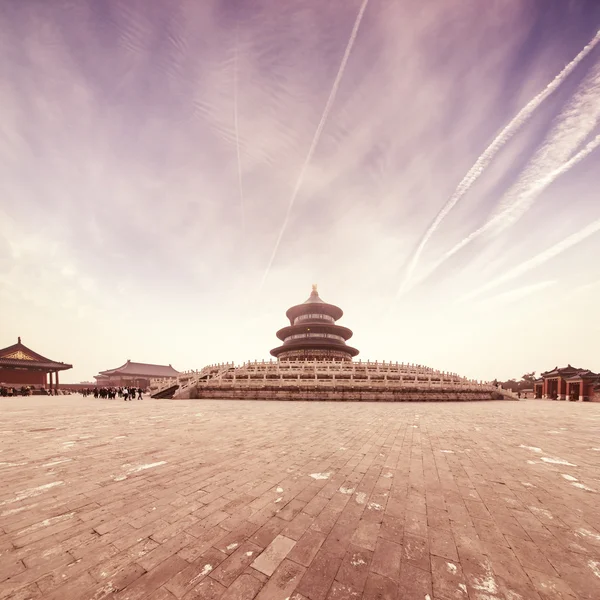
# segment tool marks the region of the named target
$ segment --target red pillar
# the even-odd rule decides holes
[[[579,398],[580,401],[583,401],[584,398],[585,386],[583,378],[580,383]]]
[[[55,384],[56,390],[58,390],[59,382],[59,375],[57,370],[55,373]]]

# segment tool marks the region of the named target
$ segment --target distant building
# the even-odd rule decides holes
[[[537,398],[543,398],[563,400],[569,400],[600,401],[600,375],[589,370],[573,367],[567,364],[567,367],[556,367],[549,371],[541,373],[539,378],[534,384],[534,396]]]
[[[176,378],[180,373],[170,365],[168,366],[133,362],[128,359],[125,364],[117,368],[101,371],[94,377],[98,386],[112,387],[133,386],[145,389],[150,387],[151,380],[156,379]]]
[[[22,344],[20,336],[17,343],[13,345],[0,350],[0,386],[17,387],[27,386],[52,390],[57,390],[59,383],[58,372],[71,369],[73,365],[65,363],[54,361],[39,354]]]

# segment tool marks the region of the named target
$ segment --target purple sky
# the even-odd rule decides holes
[[[567,363],[599,371],[600,224],[600,3],[596,0],[500,0],[481,6],[481,0],[328,0],[106,0],[6,0],[0,6],[0,346],[9,346],[20,334],[24,343],[45,356],[75,364],[61,381],[90,380],[95,373],[130,360],[169,364],[182,371],[214,362],[268,358],[288,307],[304,300],[317,282],[322,298],[343,308],[361,358],[413,362],[479,379],[506,378]],[[534,100],[557,77],[540,102]]]

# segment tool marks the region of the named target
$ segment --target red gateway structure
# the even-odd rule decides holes
[[[346,345],[346,341],[352,337],[353,332],[347,328],[334,323],[343,316],[343,311],[338,307],[323,301],[318,295],[317,286],[313,284],[311,295],[304,303],[294,306],[287,310],[286,315],[291,324],[279,330],[276,335],[284,343],[270,352],[274,356],[280,361],[307,361],[322,360],[351,361],[354,356],[358,355],[359,351]]]
[[[56,390],[59,384],[57,372],[70,369],[73,365],[51,360],[33,351],[21,343],[20,336],[16,344],[0,350],[0,386],[17,387],[26,386]]]
[[[544,398],[566,400],[600,400],[600,375],[596,374],[589,370],[577,368],[568,365],[561,368],[555,367],[553,370],[541,373],[540,378],[534,384],[534,394],[536,398]]]

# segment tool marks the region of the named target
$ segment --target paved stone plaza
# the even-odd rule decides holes
[[[600,404],[540,401],[461,403],[326,403],[146,400],[129,402],[69,397],[0,398],[0,598],[152,600],[197,599],[321,600],[366,599],[472,600],[599,599],[600,591]]]

